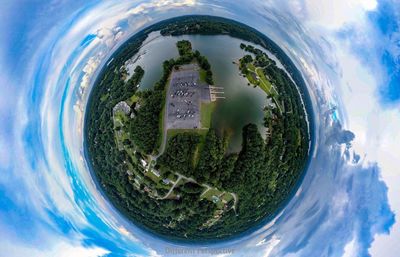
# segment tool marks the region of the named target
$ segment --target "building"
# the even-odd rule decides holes
[[[143,159],[140,160],[140,161],[143,167],[146,167],[147,166],[147,162]]]

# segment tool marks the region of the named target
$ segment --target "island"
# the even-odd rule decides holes
[[[294,66],[279,48],[260,33],[234,21],[210,16],[185,16],[160,22],[138,33],[120,47],[101,72],[90,95],[85,121],[85,140],[89,161],[96,180],[106,195],[118,210],[139,227],[170,240],[201,241],[228,239],[254,229],[273,217],[286,202],[297,187],[306,166],[309,155],[311,138],[304,91],[300,93],[302,80]],[[159,31],[161,37],[173,37],[185,35],[227,35],[244,41],[236,48],[244,54],[230,65],[237,65],[237,71],[246,82],[244,87],[259,88],[264,95],[264,105],[259,108],[264,117],[258,122],[245,124],[241,129],[241,149],[236,151],[230,149],[234,131],[226,126],[216,125],[215,114],[223,103],[231,100],[226,94],[231,89],[226,85],[219,85],[207,56],[194,48],[191,40],[176,40],[177,57],[160,62],[162,74],[158,81],[149,89],[141,89],[142,80],[147,71],[138,64],[132,71],[127,68],[127,60],[136,54],[151,32]],[[276,62],[270,58],[271,52],[275,54],[285,69],[279,68]]]

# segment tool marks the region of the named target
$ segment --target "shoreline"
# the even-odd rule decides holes
[[[94,81],[94,86],[89,94],[88,101],[85,110],[83,126],[84,136],[83,144],[85,161],[87,164],[91,176],[102,195],[110,204],[114,208],[123,214],[123,218],[137,227],[144,233],[162,239],[182,244],[195,245],[206,245],[218,243],[226,243],[241,239],[257,231],[275,219],[279,215],[298,192],[303,182],[311,161],[311,156],[314,151],[315,141],[315,130],[313,120],[314,122],[314,114],[312,110],[312,104],[306,87],[302,88],[305,84],[304,79],[303,80],[304,85],[298,85],[291,76],[289,76],[294,82],[298,93],[303,105],[307,118],[309,142],[308,152],[305,158],[304,166],[296,183],[293,187],[292,192],[287,195],[286,200],[282,202],[275,212],[257,221],[258,224],[251,227],[247,230],[241,233],[223,238],[217,239],[202,240],[196,239],[175,239],[168,236],[164,236],[150,230],[142,225],[135,222],[124,214],[124,211],[120,210],[114,202],[110,200],[97,178],[90,159],[90,155],[88,151],[87,138],[87,131],[88,108],[92,100],[90,95],[96,85],[107,65],[101,67],[101,71],[100,72]],[[114,56],[119,54],[118,50],[124,47],[123,43],[111,56],[107,61],[111,63],[112,60],[114,60]],[[126,41],[141,36],[139,32]],[[301,72],[292,63],[299,73]],[[264,48],[261,44],[260,46]]]

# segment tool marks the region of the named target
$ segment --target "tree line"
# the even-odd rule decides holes
[[[160,132],[159,126],[161,110],[165,96],[165,86],[174,66],[189,63],[196,60],[207,73],[208,83],[213,85],[211,67],[206,58],[197,51],[189,50],[189,45],[185,42],[182,53],[177,59],[166,60],[163,64],[163,75],[151,91],[136,92],[136,87],[144,75],[139,67],[126,83],[120,67],[138,51],[150,32],[160,30],[163,35],[204,34],[227,34],[259,44],[276,54],[298,85],[302,78],[289,59],[281,49],[248,27],[223,19],[205,16],[198,17],[185,17],[164,21],[142,31],[130,39],[114,54],[113,59],[101,72],[90,95],[85,123],[85,140],[89,155],[89,159],[100,185],[115,206],[137,225],[169,238],[200,240],[223,238],[245,231],[250,227],[273,215],[279,207],[289,196],[301,175],[307,155],[309,137],[300,98],[293,83],[286,73],[274,65],[270,65],[263,71],[275,85],[286,111],[283,115],[275,109],[265,119],[264,123],[270,133],[264,140],[254,123],[243,127],[243,143],[241,151],[237,153],[226,153],[226,138],[212,127],[203,139],[193,133],[179,134],[169,140],[166,152],[160,158],[159,165],[174,171],[179,171],[198,180],[237,194],[239,199],[236,213],[232,210],[226,213],[213,226],[206,228],[201,226],[213,216],[216,206],[212,202],[200,199],[201,190],[197,184],[187,183],[177,188],[174,193],[181,197],[175,199],[157,200],[148,196],[144,191],[151,182],[145,176],[139,188],[128,178],[127,169],[133,169],[141,173],[143,168],[125,151],[119,151],[115,142],[112,115],[112,108],[119,102],[127,99],[134,94],[139,94],[142,102],[129,128],[133,143],[139,146],[141,152],[148,153],[155,152],[158,147]],[[165,189],[159,189],[161,193],[165,193]]]

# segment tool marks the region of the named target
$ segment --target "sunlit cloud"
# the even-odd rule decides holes
[[[212,14],[235,18],[255,27],[275,40],[287,53],[301,71],[310,91],[315,111],[317,147],[301,189],[276,218],[257,231],[242,239],[210,246],[234,249],[233,256],[247,256],[256,252],[261,256],[317,256],[367,256],[370,252],[377,256],[393,257],[399,250],[400,229],[392,214],[400,212],[398,163],[400,119],[396,100],[386,104],[382,89],[399,70],[399,65],[389,71],[380,55],[383,48],[392,59],[400,53],[398,29],[392,28],[391,33],[384,33],[370,16],[382,9],[382,2],[373,0],[359,0],[327,2],[314,0],[274,1],[153,0],[149,1],[105,1],[90,5],[83,1],[80,9],[64,11],[64,19],[50,25],[47,17],[38,15],[37,19],[25,18],[37,26],[36,31],[23,31],[20,23],[14,28],[30,39],[31,47],[7,54],[0,49],[0,66],[21,66],[22,73],[14,80],[15,73],[5,69],[0,79],[0,191],[3,202],[0,206],[0,234],[6,240],[0,240],[0,247],[11,256],[103,256],[112,253],[118,256],[164,256],[166,247],[172,244],[148,235],[123,218],[100,192],[90,174],[83,152],[83,118],[89,92],[100,69],[111,55],[128,37],[142,28],[161,19],[192,13]],[[354,140],[345,144],[327,139],[328,135],[348,130],[355,134]],[[54,13],[63,12],[64,2],[50,6]],[[18,10],[13,7],[6,7],[0,13],[12,11],[18,19]],[[35,236],[45,235],[43,242],[34,241]],[[12,28],[0,25],[0,33]],[[334,106],[337,110],[334,117],[329,112]],[[359,161],[353,161],[356,155],[362,156]],[[44,35],[37,31],[48,31]]]

